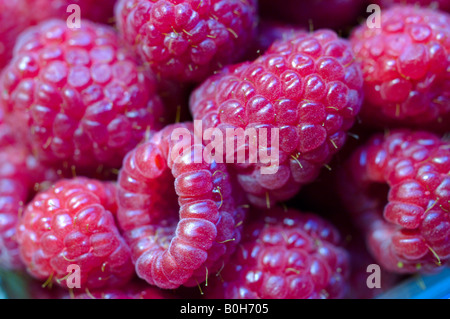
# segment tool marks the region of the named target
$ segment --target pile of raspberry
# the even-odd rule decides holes
[[[450,10],[446,1],[374,1],[382,8],[380,18],[366,23],[365,1],[234,0],[38,0],[0,0],[0,296],[5,292],[9,298],[58,299],[367,299],[388,291],[407,277],[440,272],[450,265]],[[380,267],[383,289],[370,289],[366,283],[368,265]]]

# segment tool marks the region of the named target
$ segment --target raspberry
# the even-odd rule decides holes
[[[353,227],[348,233],[340,229],[343,237],[347,235],[349,239],[345,246],[350,256],[351,272],[349,280],[349,291],[345,298],[356,299],[373,299],[395,287],[403,278],[398,274],[386,271],[384,268],[380,268],[379,278],[380,287],[374,288],[368,286],[368,277],[373,273],[373,269],[367,268],[371,265],[377,264],[376,262],[368,251],[365,244],[364,237],[358,230]],[[348,220],[349,216],[346,216],[347,220],[344,221],[348,229]],[[343,219],[341,215],[339,218]],[[374,283],[374,281],[369,282]]]
[[[0,70],[6,65],[11,57],[15,41],[19,34],[28,27],[50,18],[57,18],[65,20],[69,17],[70,13],[67,13],[67,7],[71,4],[76,4],[80,6],[81,14],[82,19],[86,18],[97,22],[108,23],[112,22],[114,16],[113,11],[115,0],[20,0],[0,0]]]
[[[33,194],[34,190],[45,188],[46,184],[57,179],[56,172],[43,166],[39,163],[25,146],[16,143],[0,148],[0,268],[13,270],[22,268],[22,263],[19,256],[19,249],[15,237],[17,224],[19,216],[23,210],[23,206],[27,203],[29,196]]]
[[[397,4],[406,4],[419,5],[425,7],[429,7],[435,9],[440,9],[440,10],[449,12],[450,10],[450,2],[447,0],[377,0],[372,2],[378,4],[383,8],[387,8],[391,6],[393,6]]]
[[[388,270],[399,273],[429,272],[437,270],[450,260],[450,144],[427,132],[400,130],[392,132],[385,137],[377,135],[353,154],[341,172],[341,194],[348,209],[354,216],[356,222],[366,235],[366,241],[375,259]]]
[[[123,49],[118,37],[112,28],[95,24],[84,20],[81,29],[68,29],[64,21],[52,20],[43,23],[26,31],[19,39],[15,49],[15,57],[5,69],[1,81],[1,99],[6,110],[6,116],[13,123],[22,122],[21,134],[24,140],[29,140],[40,159],[52,164],[64,164],[74,165],[78,168],[120,167],[123,156],[143,139],[147,131],[159,129],[163,109],[160,99],[155,93],[156,85],[151,75],[138,66],[134,58]]]
[[[112,23],[114,19],[114,8],[115,0],[39,0],[26,0],[31,9],[30,19],[36,23],[51,18],[56,18],[65,20],[68,19],[72,12],[66,12],[69,5],[74,4],[79,5],[80,9],[82,24],[85,18],[95,22],[106,23]]]
[[[328,28],[341,29],[345,27],[351,26],[357,23],[357,19],[363,11],[364,1],[358,0],[284,0],[277,1],[269,0],[260,0],[261,12],[262,16],[268,18],[277,19],[281,21],[316,29],[319,28]]]
[[[262,174],[260,168],[265,165],[262,159],[252,164],[249,158],[244,165],[235,159],[233,169],[237,171],[239,182],[253,204],[262,207],[273,205],[277,201],[284,201],[295,195],[301,186],[314,180],[321,169],[342,146],[346,139],[346,132],[353,124],[362,102],[362,78],[358,65],[353,62],[353,54],[348,43],[329,30],[320,30],[313,33],[299,32],[286,39],[275,42],[264,55],[252,62],[226,68],[221,73],[211,77],[195,90],[191,96],[190,108],[195,120],[202,120],[202,124],[205,129],[213,127],[223,130],[239,128],[264,134],[264,128],[269,132],[278,128],[279,138],[272,146],[272,136],[268,136],[266,145],[261,142],[258,146],[259,154],[270,149],[279,151],[279,166],[276,174]],[[227,163],[230,156],[234,154],[227,154]],[[250,142],[245,146],[248,150]]]
[[[131,283],[119,289],[110,288],[106,288],[92,291],[88,290],[84,292],[80,293],[75,292],[74,294],[67,296],[62,297],[65,299],[133,299],[175,299],[176,295],[168,291],[160,289],[156,287],[150,287],[147,285],[137,284]]]
[[[161,77],[184,82],[199,82],[215,71],[220,69],[225,65],[236,62],[243,57],[252,38],[257,23],[256,0],[187,0],[183,1],[175,0],[120,0],[116,7],[116,16],[117,26],[129,45],[133,47],[143,61],[147,64]]]
[[[8,62],[11,57],[16,37],[25,29],[30,25],[30,23],[27,18],[28,10],[26,6],[25,0],[0,0],[0,71]]]
[[[442,126],[443,130],[447,130],[450,123],[450,44],[448,40],[450,36],[450,15],[438,11],[410,6],[397,6],[383,11],[381,17],[381,28],[373,28],[363,25],[356,29],[351,36],[351,42],[357,58],[361,63],[364,77],[365,102],[361,112],[364,120],[368,124],[379,127],[386,126],[390,127],[401,126],[437,129],[436,125]]]
[[[216,164],[210,157],[194,152],[195,148],[199,147],[203,150],[203,146],[193,142],[193,124],[179,124],[169,126],[153,136],[152,140],[139,146],[125,157],[123,167],[120,172],[118,196],[119,202],[118,218],[125,237],[130,245],[138,276],[153,285],[166,289],[173,289],[182,286],[195,286],[205,281],[208,275],[217,271],[232,253],[240,238],[242,221],[245,213],[244,206],[236,206],[240,203],[232,196],[231,182],[224,164]],[[181,129],[191,137],[175,143],[171,138]],[[186,148],[184,153],[175,153],[179,142]]]
[[[230,299],[296,299],[341,298],[345,295],[350,266],[347,252],[339,246],[340,238],[338,231],[330,224],[316,215],[296,211],[291,209],[286,212],[279,208],[275,208],[263,216],[259,213],[258,219],[245,226],[242,242],[232,259],[220,273],[223,281],[214,284],[210,297]]]
[[[21,257],[31,275],[40,280],[49,279],[65,287],[69,264],[74,264],[80,267],[80,280],[81,288],[95,289],[105,287],[117,287],[128,282],[134,273],[130,250],[121,236],[116,226],[114,218],[117,208],[115,193],[116,189],[114,184],[110,182],[105,183],[85,178],[78,178],[71,180],[61,180],[52,186],[49,190],[39,193],[27,206],[17,228],[17,240],[19,244]]]

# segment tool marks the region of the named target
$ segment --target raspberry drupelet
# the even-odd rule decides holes
[[[219,274],[220,280],[215,281],[210,290],[206,290],[205,295],[213,298],[236,299],[292,299],[343,298],[347,290],[350,267],[348,254],[340,245],[340,236],[337,230],[331,224],[314,214],[300,212],[292,209],[286,210],[277,207],[264,214],[259,212],[255,219],[245,226],[242,242],[230,262],[226,264]]]
[[[26,207],[17,227],[16,237],[20,248],[20,256],[30,274],[37,279],[56,282],[63,287],[67,288],[68,266],[74,264],[80,267],[80,289],[116,288],[128,283],[134,274],[130,250],[118,230],[115,220],[115,215],[117,210],[116,195],[116,186],[111,182],[102,182],[79,177],[71,180],[65,179],[59,181],[46,191],[38,193]]]
[[[5,117],[15,124],[21,122],[17,130],[24,140],[28,140],[33,147],[38,158],[48,163],[57,165],[66,164],[85,169],[96,169],[100,166],[115,168],[120,167],[123,156],[143,139],[147,132],[159,129],[164,111],[161,100],[156,94],[156,83],[151,74],[138,65],[134,57],[124,49],[119,37],[112,28],[84,20],[81,29],[68,29],[65,21],[51,20],[29,29],[20,36],[16,45],[13,59],[4,70],[1,80],[1,102],[5,110]]]
[[[377,135],[353,154],[340,173],[340,193],[355,222],[365,234],[368,247],[377,262],[388,270],[399,273],[429,272],[437,271],[450,261],[450,144],[431,133],[417,131],[399,130],[387,134],[387,136]]]
[[[370,28],[365,24],[354,30],[350,39],[357,59],[361,63],[364,79],[365,101],[361,112],[363,124],[378,127],[405,127],[447,131],[450,124],[450,43],[450,15],[440,11],[410,6],[395,6],[389,9],[383,10],[381,16],[381,28]]]
[[[257,23],[256,0],[156,0],[119,0],[116,9],[116,16],[117,26],[128,44],[133,47],[143,61],[160,77],[185,82],[200,82],[208,76],[228,64],[238,62],[244,56],[249,45],[253,38]]]
[[[301,186],[314,180],[318,176],[320,170],[345,143],[347,131],[353,124],[362,104],[362,76],[349,44],[330,30],[320,30],[313,33],[295,32],[290,37],[277,41],[261,56],[253,62],[228,67],[208,79],[191,94],[190,108],[195,120],[201,120],[204,129],[217,128],[225,132],[229,129],[245,130],[250,136],[253,130],[264,137],[264,131],[278,133],[278,141],[275,135],[267,136],[267,142],[259,141],[258,151],[279,150],[279,166],[276,174],[261,174],[261,167],[268,164],[259,159],[254,163],[247,157],[245,165],[237,158],[231,165],[233,170],[237,172],[239,182],[253,204],[262,207],[269,207],[276,202],[286,200],[295,195]],[[252,135],[245,146],[248,150],[251,145]]]
[[[150,141],[140,145],[125,157],[123,167],[120,172],[118,186],[118,220],[131,249],[138,276],[153,285],[166,289],[174,289],[183,285],[189,287],[199,285],[205,281],[209,275],[218,271],[229,258],[240,239],[243,221],[247,207],[242,205],[238,196],[233,195],[232,182],[224,164],[218,164],[207,155],[203,154],[204,146],[194,143],[193,124],[187,123],[171,125],[154,135]],[[185,134],[180,141],[178,135],[179,131]]]

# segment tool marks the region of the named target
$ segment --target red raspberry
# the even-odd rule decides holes
[[[258,147],[259,154],[268,149],[279,149],[279,168],[276,174],[262,174],[260,168],[264,165],[262,160],[254,164],[237,164],[240,160],[236,159],[233,168],[237,170],[239,182],[248,195],[253,204],[261,207],[272,206],[274,202],[286,200],[294,196],[301,186],[314,180],[321,169],[342,146],[346,139],[346,132],[353,124],[362,102],[362,78],[358,65],[354,63],[353,53],[348,43],[329,30],[321,30],[310,34],[303,32],[296,33],[288,39],[277,41],[267,52],[252,63],[246,63],[224,69],[221,73],[211,77],[191,94],[190,107],[195,120],[201,120],[204,128],[220,128],[225,134],[225,129],[254,129],[261,134],[265,128],[269,133],[273,129],[278,129],[279,135],[278,146],[270,144],[272,137],[267,137],[267,148],[261,141]]]
[[[169,291],[160,289],[156,287],[150,287],[147,285],[131,283],[119,289],[109,288],[105,288],[91,291],[87,290],[84,292],[75,291],[67,296],[63,296],[63,299],[131,299],[174,299],[178,297],[175,294]]]
[[[319,28],[330,28],[339,29],[356,24],[358,18],[364,11],[364,1],[358,0],[280,0],[276,1],[272,0],[260,0],[261,12],[262,16],[278,20],[316,29]]]
[[[251,223],[245,226],[242,242],[230,262],[226,264],[219,274],[224,283],[214,282],[210,297],[230,299],[294,299],[341,298],[345,295],[350,266],[347,252],[339,246],[340,238],[338,231],[330,224],[316,215],[301,213],[295,210],[284,211],[279,208],[275,208]]]
[[[366,247],[364,237],[356,228],[348,229],[348,215],[345,220],[342,216],[335,216],[341,219],[343,224],[345,224],[347,231],[341,230],[342,237],[346,236],[346,242],[345,247],[348,252],[350,257],[351,271],[350,277],[348,282],[349,290],[346,298],[355,299],[372,299],[388,291],[393,288],[403,279],[401,275],[390,272],[385,269],[380,267],[380,283],[381,287],[377,288],[369,288],[366,281],[373,271],[374,270],[368,271],[368,266],[371,265],[377,264]]]
[[[142,140],[147,130],[159,129],[163,108],[160,100],[155,93],[156,85],[150,75],[138,66],[134,58],[124,50],[118,37],[112,28],[83,21],[81,29],[68,29],[65,22],[57,20],[50,20],[30,29],[21,36],[16,46],[14,58],[5,70],[1,79],[1,99],[9,117],[14,124],[18,122],[23,123],[23,139],[29,139],[39,158],[51,163],[74,165],[85,168],[96,168],[100,165],[119,168],[124,155]]]
[[[176,153],[176,146],[182,145],[189,147],[194,144],[192,124],[178,124],[169,126],[153,136],[152,140],[139,146],[125,157],[124,164],[119,175],[119,205],[118,218],[125,237],[131,246],[137,274],[151,284],[166,289],[172,289],[181,286],[195,286],[205,281],[208,275],[217,271],[228,258],[240,240],[241,226],[244,215],[244,207],[237,204],[232,195],[231,183],[224,164],[217,164],[209,157],[193,150],[199,146],[203,152],[204,147],[196,143],[194,147],[185,150],[184,154]],[[183,130],[191,138],[183,138],[180,143],[171,139],[179,130]]]
[[[129,0],[120,0],[116,7],[116,14],[117,26],[129,45],[133,46],[135,50],[144,62],[148,64],[161,77],[184,82],[199,82],[215,71],[220,69],[225,65],[236,62],[243,57],[252,38],[257,23],[256,0]]]
[[[80,9],[82,24],[85,18],[96,22],[107,23],[112,23],[114,20],[114,6],[117,0],[26,0],[32,11],[30,15],[30,19],[35,22],[39,22],[51,18],[56,18],[64,20],[68,19],[73,12],[66,12],[69,5],[74,4],[79,5]]]
[[[397,4],[406,4],[419,5],[425,7],[429,7],[435,9],[440,9],[440,10],[449,12],[450,10],[450,1],[446,0],[377,0],[375,1],[371,0],[371,3],[379,4],[382,8],[387,8],[391,6],[393,6]]]
[[[28,9],[26,6],[25,0],[0,0],[0,71],[7,64],[11,57],[15,41],[18,35],[26,28],[30,25],[30,23],[27,17],[28,13]]]
[[[9,269],[18,269],[22,268],[22,263],[19,256],[19,251],[18,244],[15,238],[17,222],[25,204],[27,203],[29,197],[36,191],[40,189],[46,188],[46,184],[57,179],[57,175],[55,171],[45,167],[38,162],[26,147],[17,143],[12,145],[2,147],[0,151],[0,268]]]
[[[71,4],[77,4],[80,6],[82,19],[86,18],[94,21],[103,23],[112,22],[113,18],[113,8],[116,0],[0,0],[0,70],[7,64],[11,56],[16,39],[20,33],[28,27],[32,25],[53,17],[65,20],[69,17],[71,13],[67,13],[67,7]]]
[[[400,273],[430,272],[450,261],[450,143],[441,140],[433,134],[424,132],[396,131],[385,136],[377,135],[352,155],[342,172],[340,191],[348,209],[355,217],[356,222],[366,235],[368,246],[376,260],[388,270]]]
[[[450,15],[438,11],[410,6],[397,6],[390,9],[382,11],[381,22],[381,28],[370,28],[366,25],[362,25],[354,31],[351,37],[351,42],[357,58],[361,62],[364,77],[365,101],[362,111],[363,119],[369,124],[377,126],[408,126],[436,128],[437,123],[446,131],[450,123],[450,21]]]
[[[41,280],[51,279],[66,288],[67,266],[74,264],[80,267],[81,287],[92,289],[106,287],[116,287],[127,283],[134,273],[131,261],[131,253],[121,236],[115,224],[114,215],[117,209],[115,193],[116,189],[112,182],[104,183],[84,178],[77,178],[72,180],[62,180],[53,185],[49,190],[39,193],[27,206],[17,228],[17,240],[20,246],[20,255],[27,267],[28,272],[34,277]]]

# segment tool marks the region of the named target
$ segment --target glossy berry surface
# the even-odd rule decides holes
[[[236,157],[232,163],[233,169],[237,171],[239,181],[252,204],[262,207],[269,207],[278,201],[284,201],[295,195],[301,186],[314,180],[318,175],[320,170],[345,143],[347,130],[351,127],[362,103],[362,78],[359,67],[354,61],[353,53],[348,43],[329,30],[320,30],[313,33],[298,32],[285,39],[276,42],[260,57],[251,63],[245,63],[226,68],[220,73],[211,77],[195,90],[191,96],[190,108],[195,120],[201,120],[203,128],[218,128],[226,134],[227,129],[245,129],[257,143],[259,155],[270,149],[278,150],[279,169],[274,174],[263,174],[260,169],[265,164],[261,157],[254,164],[247,158],[245,164]],[[250,141],[246,141],[245,147],[250,147]],[[273,134],[265,134],[264,130]]]
[[[156,93],[156,85],[152,76],[139,66],[132,55],[126,51],[112,28],[84,21],[81,29],[68,29],[65,21],[50,20],[28,30],[19,38],[13,59],[5,69],[1,78],[1,103],[5,110],[5,117],[14,123],[22,123],[17,130],[23,140],[28,140],[39,158],[49,163],[60,165],[64,163],[84,168],[96,168],[102,165],[109,167],[120,167],[123,156],[143,139],[146,133],[160,128],[163,111],[162,103]]]
[[[293,210],[285,211],[279,208],[274,208],[269,214],[259,216],[245,227],[242,241],[233,258],[220,273],[222,282],[217,282],[213,288],[210,297],[214,298],[237,299],[308,299],[341,298],[345,295],[350,267],[348,254],[340,245],[340,236],[337,230],[330,224],[318,216]]]
[[[368,124],[379,127],[388,127],[402,126],[437,129],[436,125],[446,132],[450,123],[450,44],[448,40],[450,36],[450,15],[440,11],[410,6],[397,6],[383,11],[381,17],[381,28],[369,28],[366,24],[353,31],[351,41],[357,60],[361,63],[364,77],[365,102],[362,111],[363,120]]]
[[[231,182],[224,164],[217,164],[207,156],[203,157],[203,146],[193,141],[193,124],[176,124],[167,127],[152,137],[151,141],[142,144],[127,155],[119,175],[119,189],[118,193],[119,205],[118,217],[120,225],[131,248],[138,276],[153,285],[166,289],[174,289],[182,285],[189,286],[196,286],[206,280],[209,274],[216,272],[226,262],[240,239],[245,210],[243,206],[239,207],[232,193]],[[180,131],[190,136],[179,140],[177,135]],[[179,153],[179,146],[184,146],[185,152]],[[194,150],[200,148],[200,152]]]
[[[238,61],[245,53],[252,38],[257,24],[256,5],[256,0],[159,0],[155,1],[145,0],[120,0],[116,7],[116,19],[118,28],[130,46],[132,46],[140,57],[158,76],[182,82],[200,82],[209,75],[226,65]]]
[[[366,241],[375,259],[388,270],[400,273],[429,272],[441,269],[450,259],[450,144],[427,132],[414,131],[393,131],[385,137],[377,135],[352,155],[342,172],[340,189],[348,209],[354,216],[356,222],[366,235]]]
[[[80,177],[72,180],[60,180],[46,191],[38,193],[26,207],[18,224],[16,237],[20,247],[20,255],[30,274],[40,280],[52,280],[63,287],[67,287],[68,266],[74,264],[79,266],[80,282],[81,288],[95,289],[105,287],[118,287],[127,283],[134,274],[130,250],[121,236],[117,228],[114,215],[117,209],[115,184],[109,182],[105,183]]]

